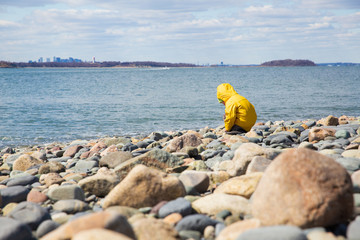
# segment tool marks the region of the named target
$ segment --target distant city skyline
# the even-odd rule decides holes
[[[181,62],[199,64],[213,64],[222,62],[226,64],[260,64],[267,61],[279,59],[307,59],[317,63],[332,62],[360,62],[360,1],[350,0],[291,0],[287,1],[271,0],[227,0],[219,1],[185,0],[181,1],[171,0],[155,0],[150,2],[144,0],[122,1],[108,0],[104,1],[84,0],[79,1],[61,0],[46,1],[42,0],[1,0],[0,5],[0,61],[23,62],[39,60],[43,56],[42,61],[48,61],[50,53],[63,59],[73,56],[84,61],[93,61],[93,56],[97,56],[97,61],[140,61]]]

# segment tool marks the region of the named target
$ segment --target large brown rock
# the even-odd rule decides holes
[[[191,133],[189,133],[182,136],[178,137],[177,137],[170,141],[169,145],[167,146],[166,151],[171,152],[177,152],[182,150],[183,148],[188,147],[196,147],[202,144],[201,138],[195,134]]]
[[[110,168],[114,168],[118,165],[132,158],[132,154],[130,152],[120,151],[118,152],[111,152],[102,157],[99,163],[100,166],[102,166]]]
[[[352,216],[353,210],[353,204],[352,185],[350,177],[346,170],[339,164],[332,159],[309,149],[301,148],[288,150],[276,158],[270,165],[265,172],[257,188],[252,197],[252,210],[254,217],[258,218],[263,225],[279,225],[286,224],[295,225],[303,228],[307,228],[319,226],[329,226],[345,222]]]
[[[86,230],[101,228],[105,228],[125,235],[130,238],[135,239],[135,235],[131,226],[128,222],[125,217],[121,215],[114,212],[108,211],[103,212],[99,212],[86,215],[78,218],[63,225],[59,227],[55,230],[43,236],[40,240],[55,240],[72,239],[76,234]]]
[[[169,224],[161,220],[153,219],[149,218],[147,219],[141,219],[132,224],[133,227],[137,238],[137,240],[162,239],[170,240],[174,240],[179,239],[179,237],[177,232],[174,227],[173,227]]]
[[[86,192],[88,192],[97,196],[102,197],[106,196],[119,182],[119,178],[115,173],[104,167],[105,168],[100,168],[96,174],[92,176],[83,179],[78,182],[79,186]]]
[[[333,136],[331,137],[335,136],[336,130],[328,128],[318,127],[314,128],[312,128],[309,132],[308,137],[309,135],[309,142],[317,142],[321,140],[324,140],[326,137]]]
[[[180,165],[184,162],[181,159],[174,155],[163,150],[157,149],[153,149],[153,150],[134,158],[132,158],[120,164],[114,169],[117,175],[120,177],[120,181],[136,166],[140,164],[143,165],[161,170],[165,170],[167,168],[172,168]]]
[[[83,148],[83,146],[79,145],[72,145],[74,146],[69,146],[65,151],[63,155],[65,157],[74,157],[75,155],[79,150]]]
[[[13,171],[14,170],[26,171],[29,168],[36,165],[42,164],[44,163],[42,160],[38,159],[26,154],[24,154],[22,155],[14,161],[13,167]]]
[[[279,151],[274,149],[268,148],[264,148],[254,143],[244,143],[238,147],[234,154],[234,156],[232,160],[234,166],[230,166],[227,170],[230,176],[237,176],[245,174],[248,166],[249,164],[255,156],[259,156],[264,157],[268,159],[272,159],[278,155]]]
[[[137,208],[153,206],[163,200],[168,201],[185,196],[185,187],[177,177],[170,175],[156,169],[149,168],[143,165],[136,165],[129,173],[104,199],[103,206],[105,208],[115,205],[127,206]]]

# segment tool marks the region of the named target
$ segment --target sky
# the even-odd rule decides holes
[[[154,61],[178,63],[211,64],[260,64],[267,61],[285,59],[307,59],[317,63],[340,62],[353,62],[360,63],[360,0],[204,0],[60,0],[0,0],[0,60],[18,62],[56,57],[67,58],[71,57],[89,61],[94,57],[99,61]]]

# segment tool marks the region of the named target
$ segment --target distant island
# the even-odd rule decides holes
[[[42,67],[46,67],[50,68],[57,67],[85,67],[89,68],[96,67],[124,67],[122,68],[129,67],[168,67],[198,67],[194,64],[184,63],[178,63],[160,62],[146,61],[124,62],[115,61],[95,62],[32,62],[24,63],[26,62],[13,63],[1,61],[0,64],[0,68],[18,68],[35,67],[33,68]]]
[[[260,66],[267,66],[271,67],[276,66],[286,67],[291,66],[315,66],[317,65],[313,62],[309,60],[296,60],[287,59],[283,60],[275,60],[262,63]]]

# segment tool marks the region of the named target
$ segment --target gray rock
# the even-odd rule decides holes
[[[257,240],[261,239],[272,240],[307,240],[307,239],[306,235],[302,232],[300,228],[293,226],[271,226],[269,227],[264,227],[253,229],[248,230],[243,233],[238,237],[237,236],[236,240]]]
[[[7,182],[6,186],[10,187],[13,186],[23,186],[30,185],[34,183],[39,181],[40,180],[36,177],[31,175],[27,176],[13,178],[9,178],[11,179]]]
[[[342,138],[347,139],[351,137],[351,135],[349,131],[347,130],[341,129],[343,130],[340,130],[336,131],[335,136],[337,138]]]
[[[323,142],[323,144],[319,145],[318,148],[320,150],[329,149],[342,148],[342,146],[341,145],[334,142],[329,142],[325,141],[327,142]]]
[[[351,172],[354,172],[360,169],[360,159],[356,158],[337,158],[336,161],[342,165],[345,169]]]
[[[208,138],[217,139],[218,138],[217,135],[211,132],[209,132],[205,134],[204,133],[203,138]]]
[[[234,152],[236,151],[230,150],[228,151],[222,156],[223,160],[231,160],[234,156]]]
[[[66,200],[62,200],[58,201],[53,205],[53,209],[56,210],[70,214],[73,214],[79,212],[85,211],[89,209],[90,209],[88,204],[82,201],[75,199],[68,199]]]
[[[150,139],[154,141],[158,141],[164,137],[161,133],[157,132],[154,132],[149,135],[149,139]]]
[[[51,217],[47,210],[39,205],[35,203],[29,202],[21,202],[10,212],[9,217],[10,217],[28,225],[32,230],[36,230],[37,228],[43,221],[51,219]]]
[[[215,149],[219,148],[219,147],[224,145],[225,144],[221,141],[217,139],[218,140],[215,140],[209,143],[206,147],[206,148]]]
[[[270,143],[270,145],[277,144],[281,144],[285,145],[290,146],[294,143],[292,138],[288,135],[278,134],[280,135],[275,135],[275,137],[271,138]]]
[[[17,154],[13,154],[6,158],[7,159],[3,162],[6,163],[11,167],[13,166],[13,164],[17,158],[18,158],[23,154],[21,153]]]
[[[215,156],[216,156],[217,153],[218,152],[213,149],[208,149],[204,151],[200,154],[206,161],[206,159],[213,158]]]
[[[303,132],[301,132],[300,136],[300,140],[301,142],[306,141],[310,140],[309,139],[309,135],[310,129],[308,129],[304,130]]]
[[[205,163],[208,168],[213,169],[215,165],[216,166],[219,163],[223,161],[226,161],[221,157],[212,157],[214,158],[207,159],[207,161]]]
[[[75,172],[85,172],[85,173],[91,170],[92,168],[97,167],[99,166],[97,161],[91,160],[79,160],[75,165],[75,169],[74,167]]]
[[[62,157],[58,158],[49,158],[48,161],[50,162],[54,161],[55,162],[66,162],[70,159],[72,158],[70,157]]]
[[[173,213],[179,213],[184,217],[191,214],[192,212],[192,210],[191,203],[187,200],[181,197],[174,200],[170,201],[161,207],[158,213],[158,214],[160,218],[164,218],[169,215]]]
[[[16,220],[6,217],[0,217],[0,239],[3,240],[28,240],[33,239],[31,229],[25,224]]]
[[[58,187],[52,188],[48,191],[48,197],[51,199],[56,201],[60,200],[71,199],[75,199],[79,200],[84,201],[85,198],[83,190],[77,185],[63,185]]]
[[[360,217],[358,216],[355,220],[350,223],[347,229],[347,239],[350,240],[359,240],[360,238]]]
[[[182,230],[184,231],[180,231],[179,234],[181,240],[185,240],[189,239],[194,240],[199,240],[201,239],[201,235],[202,235],[199,231],[189,230]]]
[[[36,237],[39,238],[43,237],[46,234],[54,230],[60,226],[60,224],[54,221],[50,220],[44,220],[39,226],[36,231]]]
[[[128,143],[126,144],[125,144],[121,150],[123,151],[127,151],[131,152],[138,148],[138,146],[132,143]]]
[[[192,171],[185,171],[180,174],[179,179],[184,185],[185,186],[189,186],[195,188],[198,193],[202,193],[206,192],[209,186],[210,182],[209,176],[204,172]]]
[[[12,202],[18,203],[24,201],[26,201],[27,196],[29,192],[29,189],[23,186],[12,186],[14,187],[9,187],[2,189],[0,189],[0,194],[2,198],[1,205],[1,207],[3,207]]]
[[[99,165],[102,166],[104,166],[110,168],[115,168],[116,166],[129,159],[133,157],[132,156],[130,152],[118,151],[120,152],[115,152],[109,153],[103,157],[102,158],[100,161]]]
[[[201,214],[192,214],[194,215],[189,215],[180,220],[176,226],[176,229],[178,232],[186,230],[191,230],[198,231],[202,233],[207,226],[215,226],[218,222],[205,215]]]

